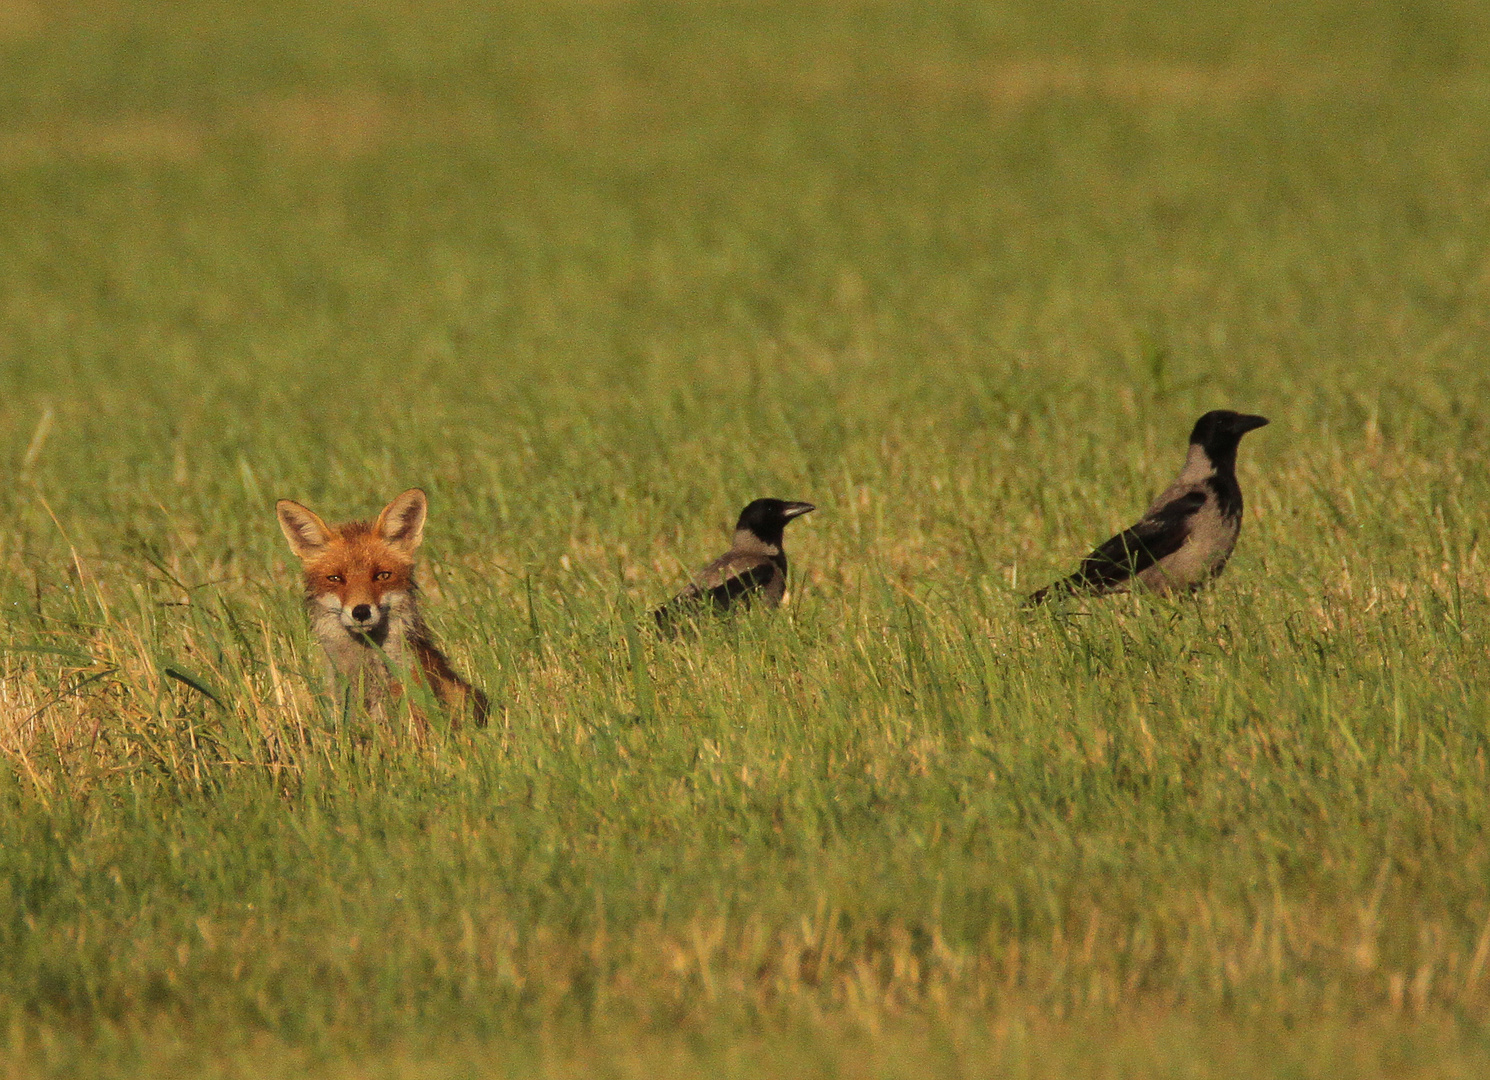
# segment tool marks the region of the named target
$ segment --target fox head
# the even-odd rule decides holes
[[[290,500],[280,500],[276,506],[279,524],[290,545],[303,564],[307,599],[311,606],[336,617],[347,633],[380,642],[387,634],[391,619],[412,610],[414,603],[414,554],[421,542],[427,511],[427,497],[421,489],[413,488],[397,496],[382,511],[374,523],[353,522],[331,527],[307,507]]]

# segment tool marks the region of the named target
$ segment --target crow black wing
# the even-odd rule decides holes
[[[1191,519],[1207,500],[1206,492],[1196,490],[1172,501],[1100,546],[1085,559],[1074,576],[1089,588],[1104,589],[1122,584],[1178,550],[1189,536]]]
[[[1076,573],[1031,595],[1026,603],[1039,605],[1052,593],[1106,592],[1118,587],[1180,549],[1189,536],[1192,517],[1206,502],[1208,495],[1204,490],[1194,490],[1165,504],[1128,529],[1105,542],[1084,559]]]
[[[771,558],[759,555],[731,555],[722,557],[701,570],[696,581],[666,604],[655,610],[653,615],[659,626],[665,628],[678,616],[708,607],[718,611],[728,610],[740,599],[758,591],[770,591],[782,571]]]

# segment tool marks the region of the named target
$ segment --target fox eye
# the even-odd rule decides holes
[[[374,580],[381,581],[387,580],[391,578],[391,572],[386,570],[375,572],[374,576]]]
[[[341,583],[345,580],[342,574],[330,574],[326,576],[326,581],[333,583]]]

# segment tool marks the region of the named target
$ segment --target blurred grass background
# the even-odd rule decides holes
[[[1487,848],[1486,303],[1490,273],[1490,9],[1474,3],[266,3],[0,3],[0,591],[0,911],[2,1075],[387,1076],[1482,1076],[1490,1062],[1490,852]],[[433,496],[423,576],[436,633],[499,706],[489,732],[419,746],[336,722],[315,698],[317,661],[271,501],[292,496],[332,519],[369,514],[414,483]],[[1016,600],[1130,520],[1179,465],[1189,424],[1212,406],[1272,416],[1240,454],[1249,517],[1228,574],[1196,604],[1120,601],[1065,618],[1019,616]],[[792,529],[793,605],[664,645],[627,631],[723,544],[738,507],[760,494],[814,500],[822,511]]]

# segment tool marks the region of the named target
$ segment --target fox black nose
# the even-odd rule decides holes
[[[366,604],[360,604],[353,607],[351,614],[354,620],[361,622],[367,622],[371,618],[372,610],[370,605]]]

